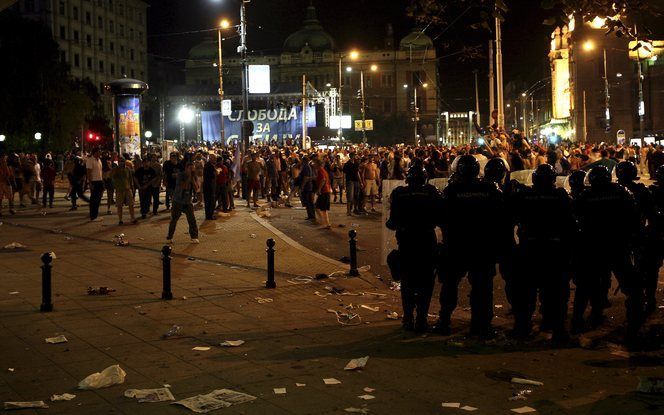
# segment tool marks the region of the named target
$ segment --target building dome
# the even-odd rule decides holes
[[[189,54],[189,59],[211,60],[215,60],[218,55],[218,41],[214,39],[207,39],[190,49]]]
[[[400,49],[411,49],[418,50],[429,49],[433,48],[433,42],[431,38],[425,34],[421,28],[414,28],[410,34],[409,34],[400,41]]]
[[[298,53],[307,45],[313,52],[322,52],[334,49],[334,40],[323,28],[318,20],[316,8],[311,4],[307,7],[305,23],[302,28],[288,37],[285,42],[283,48],[283,52]]]

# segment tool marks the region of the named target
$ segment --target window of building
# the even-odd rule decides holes
[[[125,66],[121,66],[121,74],[119,75],[124,75],[126,73]]]
[[[373,86],[373,76],[369,74],[365,74],[365,87],[368,88],[372,88]]]
[[[97,24],[99,28],[103,28],[103,18],[100,16],[98,16],[97,23],[99,24]]]
[[[129,36],[130,40],[134,40],[134,32],[133,28],[130,28],[129,31]]]
[[[120,45],[120,55],[123,57],[125,57],[125,50],[124,45]]]
[[[139,38],[139,40],[138,38],[140,44],[143,44],[144,40],[143,42],[143,32],[138,31],[140,32],[138,34]]]
[[[91,13],[88,11],[86,11],[85,14],[85,23],[89,25],[91,24]]]
[[[99,7],[103,7],[104,5],[104,4],[103,0],[97,0],[97,4]]]
[[[124,25],[120,24],[119,27],[119,34],[121,37],[124,36]]]
[[[114,33],[115,32],[114,21],[112,20],[110,20],[108,24],[109,31],[110,33]]]
[[[66,63],[66,52],[64,51],[60,51],[60,62],[64,63],[65,61]]]
[[[394,85],[394,79],[392,74],[382,74],[381,77],[381,87],[387,88],[389,87],[393,87]]]
[[[109,48],[110,52],[114,52],[115,48],[114,50],[114,42],[112,41],[110,42],[109,43]]]
[[[114,4],[113,0],[108,0],[108,6],[109,10],[113,11]]]
[[[98,66],[100,72],[104,72],[104,63],[101,59],[100,61],[99,59]]]
[[[120,16],[124,16],[124,7],[123,7],[124,5],[122,3],[118,5],[118,13]]]
[[[98,49],[101,51],[103,51],[104,47],[103,40],[102,38],[98,38]]]
[[[75,43],[78,43],[79,41],[79,32],[78,30],[74,30],[73,35],[73,36]]]
[[[133,62],[135,58],[135,51],[136,50],[132,49],[130,51],[130,58]]]
[[[92,70],[92,59],[91,57],[87,57],[86,59],[86,63],[87,69]]]
[[[110,66],[110,71],[111,75],[115,75],[115,64],[111,63]]]
[[[352,85],[352,79],[350,75],[345,75],[344,78],[344,87],[351,87]]]
[[[63,41],[66,37],[66,31],[65,26],[60,25],[59,30],[60,39],[63,39]]]
[[[79,66],[80,68],[80,55],[78,54],[74,54],[74,66],[78,68]]]
[[[92,43],[91,35],[87,34],[89,35],[86,35],[86,46],[91,47]]]
[[[386,113],[391,113],[393,109],[392,108],[392,99],[384,99],[383,102],[383,112]]]
[[[131,69],[131,78],[135,78],[135,70],[133,69]]]
[[[59,1],[59,15],[64,16],[66,12],[66,8],[65,3],[64,1]]]
[[[72,9],[72,17],[74,20],[78,20],[79,18],[79,11],[78,7],[74,6]]]
[[[141,12],[138,12],[137,15],[137,22],[142,23],[143,19],[143,16]]]

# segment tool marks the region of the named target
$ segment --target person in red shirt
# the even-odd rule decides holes
[[[331,229],[331,225],[329,220],[330,200],[330,196],[332,192],[329,175],[325,169],[320,159],[316,158],[314,160],[314,166],[316,170],[316,190],[317,198],[315,203],[316,213],[325,229]]]
[[[55,188],[55,184],[56,172],[54,164],[51,159],[45,159],[44,166],[41,171],[41,176],[43,189],[42,198],[42,207],[45,208],[47,204],[47,199],[48,197],[49,207],[53,209],[53,203]]]
[[[218,173],[217,175],[216,182],[217,210],[223,210],[223,212],[228,212],[228,198],[227,185],[229,172],[228,167],[224,164],[224,160],[220,157],[217,162],[216,168]]]

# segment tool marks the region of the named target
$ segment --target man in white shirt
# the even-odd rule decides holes
[[[100,158],[100,152],[99,148],[94,148],[91,156],[87,158],[86,163],[87,180],[90,186],[90,202],[89,206],[90,212],[90,220],[95,222],[103,220],[98,215],[99,208],[101,201],[104,188],[103,184],[102,165]]]

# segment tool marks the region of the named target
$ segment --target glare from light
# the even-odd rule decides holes
[[[617,75],[615,76],[619,78],[623,76],[622,73],[621,74],[620,72],[616,74]]]
[[[510,102],[509,104],[508,102],[506,105],[507,108],[510,108],[511,106]]]
[[[485,140],[483,138],[479,138],[478,141],[478,145],[480,145],[480,146],[485,144]]]
[[[328,86],[328,88],[332,86],[332,84],[331,83],[327,83],[326,86],[327,88]]]
[[[0,142],[4,142],[6,140],[6,136],[4,135],[0,135]]]
[[[583,50],[589,52],[587,51],[591,51],[595,49],[595,45],[593,41],[591,40],[586,40],[582,45]]]
[[[39,140],[38,141],[42,139],[42,134],[40,132],[36,132],[34,136],[35,140]]]
[[[350,59],[355,60],[357,60],[359,57],[359,52],[356,50],[354,50],[349,53],[349,55]]]
[[[658,56],[656,55],[655,55],[651,57],[650,60],[652,62],[654,62],[658,60]]]
[[[183,123],[187,124],[193,121],[195,115],[194,111],[189,108],[185,106],[183,107],[182,107],[178,113],[178,118],[181,123]]]
[[[526,95],[526,92],[524,92],[520,95],[523,97],[526,97],[527,93]]]
[[[230,23],[227,19],[223,19],[220,23],[220,28],[222,29],[226,29],[230,27]]]
[[[428,83],[424,83],[422,84],[423,88],[428,88]]]
[[[153,135],[151,131],[149,131],[149,130],[145,132],[145,137],[148,139],[150,139],[152,136]]]
[[[352,67],[348,66],[347,68],[346,66],[346,72],[350,72],[348,73],[352,72]]]
[[[409,88],[408,87],[408,84],[404,84],[403,87],[405,89]]]
[[[601,16],[597,16],[591,21],[587,23],[594,29],[600,29],[606,26],[606,18],[600,17]]]
[[[370,70],[374,72],[378,70],[378,66],[374,64],[372,66],[371,64]]]

